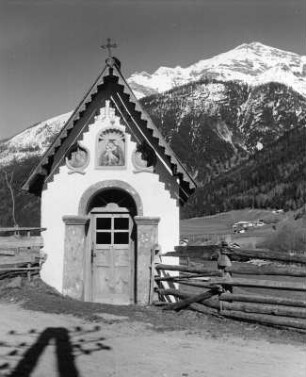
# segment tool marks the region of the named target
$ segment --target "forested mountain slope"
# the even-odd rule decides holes
[[[184,210],[185,217],[198,216],[204,214],[212,214],[225,211],[250,207],[253,208],[281,208],[285,210],[296,210],[306,204],[306,128],[302,127],[287,132],[280,138],[269,146],[251,155],[244,161],[240,164],[225,172],[220,172],[219,176],[214,178],[211,182],[198,189],[196,193],[187,204]]]

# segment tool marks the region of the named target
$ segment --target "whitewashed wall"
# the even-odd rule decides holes
[[[170,196],[169,190],[165,189],[165,184],[159,180],[159,175],[148,172],[134,173],[134,168],[132,164],[132,153],[136,147],[136,143],[131,140],[130,135],[126,133],[126,146],[127,150],[126,159],[126,168],[116,169],[95,169],[95,151],[97,135],[106,127],[111,126],[109,116],[104,119],[100,116],[95,122],[89,126],[88,132],[84,133],[79,143],[90,151],[90,161],[85,174],[68,174],[69,170],[66,166],[62,166],[42,194],[41,209],[41,225],[48,229],[43,233],[44,243],[44,251],[47,255],[47,259],[42,269],[42,279],[62,293],[65,224],[61,218],[65,215],[78,215],[78,210],[81,197],[88,187],[99,182],[109,180],[119,180],[128,183],[138,193],[142,200],[144,216],[157,216],[161,218],[158,229],[159,235],[159,242],[163,252],[171,251],[179,242],[179,211],[178,200]],[[172,194],[178,196],[178,185],[173,177],[166,173],[166,169],[159,163],[159,168],[168,182],[174,189]],[[124,130],[124,126],[120,125],[118,117],[111,116],[116,125]]]

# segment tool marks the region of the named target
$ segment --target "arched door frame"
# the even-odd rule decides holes
[[[83,194],[80,200],[78,212],[79,216],[86,216],[90,215],[90,204],[92,200],[95,196],[99,194],[103,194],[103,191],[107,191],[113,189],[119,189],[126,193],[130,195],[134,202],[137,212],[137,217],[143,217],[143,207],[141,199],[139,195],[133,187],[127,183],[119,180],[108,180],[106,181],[98,182],[87,189]],[[85,250],[85,274],[84,278],[85,282],[84,291],[84,297],[85,301],[93,301],[92,290],[92,255],[91,257],[92,249],[92,231],[90,223],[86,233]],[[138,245],[134,244],[135,253],[137,253],[137,246]]]
[[[143,216],[143,208],[142,201],[139,194],[137,192],[132,186],[127,183],[123,181],[117,180],[105,180],[107,181],[98,182],[87,189],[83,194],[80,200],[78,212],[79,216],[87,216],[89,208],[89,204],[92,198],[99,193],[103,192],[104,190],[115,189],[120,189],[130,194],[134,201],[137,209],[137,216]]]

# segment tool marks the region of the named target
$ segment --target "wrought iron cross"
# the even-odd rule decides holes
[[[115,43],[111,43],[111,39],[109,38],[107,38],[107,43],[106,45],[102,45],[101,47],[102,49],[106,49],[108,50],[108,54],[111,59],[112,56],[112,50],[110,49],[115,48],[117,48],[117,44]]]

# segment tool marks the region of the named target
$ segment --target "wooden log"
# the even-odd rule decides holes
[[[34,227],[0,227],[0,233],[4,233],[11,232],[9,233],[24,232],[38,231],[40,232],[44,231],[48,228]]]
[[[203,314],[208,314],[216,316],[221,317],[219,313],[219,310],[215,309],[211,307],[209,307],[200,303],[192,303],[191,305],[190,303],[190,308],[198,312],[205,313]]]
[[[275,316],[266,314],[251,313],[247,313],[239,311],[226,310],[222,310],[221,314],[226,317],[237,319],[261,323],[267,325],[282,326],[306,330],[306,322],[304,319],[300,319],[288,317]]]
[[[221,286],[223,285],[219,283],[203,282],[198,282],[194,281],[180,280],[179,283],[181,285],[191,286],[192,287],[205,288],[209,289],[213,287],[214,286]]]
[[[294,307],[274,305],[269,304],[257,303],[233,302],[227,302],[223,301],[220,308],[227,310],[241,311],[249,313],[272,314],[272,315],[281,316],[293,317],[306,319],[306,309]]]
[[[165,281],[178,282],[190,279],[195,279],[197,280],[202,278],[203,279],[209,279],[206,275],[196,274],[186,274],[188,275],[172,276],[155,276],[154,278],[156,282]]]
[[[283,290],[306,291],[306,283],[287,282],[283,281],[261,280],[250,279],[234,278],[230,280],[224,279],[219,279],[215,278],[210,280],[211,284],[224,284],[232,286],[258,287],[259,288],[279,289]]]
[[[219,293],[219,289],[217,288],[213,288],[209,290],[200,294],[191,296],[176,303],[168,305],[168,306],[163,309],[165,310],[174,310],[178,311],[188,306],[193,303],[199,302],[207,299]]]
[[[270,260],[280,261],[293,263],[297,263],[306,264],[306,256],[298,254],[290,253],[277,252],[269,250],[255,249],[251,250],[245,249],[240,249],[236,248],[238,249],[230,249],[230,258],[235,257],[235,256],[252,258]]]
[[[172,265],[162,264],[158,264],[154,267],[158,270],[163,270],[176,271],[193,273],[197,273],[202,274],[206,276],[222,276],[222,274],[219,270],[211,268],[207,268],[200,266],[192,266]]]
[[[220,249],[220,246],[218,245],[188,245],[184,246],[177,246],[174,248],[176,253],[183,254],[190,253],[188,254],[194,253],[198,254],[203,253],[209,253],[211,254]]]
[[[205,282],[200,282],[192,280],[187,281],[182,278],[178,282],[183,285],[198,287],[201,288],[211,288],[214,286],[222,285],[231,286],[237,286],[252,287],[273,289],[295,291],[306,291],[306,283],[285,282],[266,280],[245,279],[239,278],[234,278],[230,280],[226,278],[225,279],[219,278],[210,279],[209,281]]]
[[[192,295],[188,293],[186,293],[176,289],[167,289],[163,290],[158,290],[158,292],[162,295],[171,295],[182,299],[186,299],[191,297]],[[201,304],[214,309],[219,309],[220,306],[219,301],[216,297],[211,297],[213,298],[204,299],[199,302]]]
[[[301,300],[288,298],[268,296],[256,295],[240,294],[236,294],[224,293],[219,296],[221,301],[227,301],[232,302],[232,301],[260,303],[289,306],[294,306],[299,307],[306,308],[306,302],[305,300]]]
[[[256,249],[228,248],[229,254],[231,260],[239,260],[237,261],[252,259],[260,259],[280,261],[288,262],[293,263],[297,263],[306,264],[306,256],[304,255],[293,253],[276,252],[274,251],[263,249]],[[207,246],[201,245],[196,245],[194,246],[180,246],[175,248],[176,251],[168,253],[165,255],[174,256],[178,256],[194,258],[199,258],[203,260],[211,260],[213,257],[216,251],[220,250],[220,246],[216,245]]]
[[[29,271],[27,270],[31,271],[40,270],[40,267],[32,267],[26,268],[28,267],[20,268],[22,267],[18,267],[16,268],[0,268],[0,274],[1,272],[16,271]]]
[[[287,276],[302,277],[306,277],[306,267],[287,266],[281,267],[283,266],[267,265],[259,266],[243,264],[236,263],[229,267],[225,267],[225,271],[234,274],[240,274],[249,275],[247,274],[256,275],[270,275]]]
[[[211,277],[210,277],[205,274],[187,274],[175,276],[171,276],[168,274],[165,276],[155,276],[155,280],[158,281],[169,281],[178,282],[191,279],[197,280],[201,280],[210,281],[211,279]]]
[[[194,245],[196,246],[181,246],[175,247],[175,251],[166,253],[165,256],[184,257],[195,258],[199,258],[203,260],[211,260],[216,250],[218,250],[221,248],[217,245],[212,245],[206,246],[202,245],[200,246]]]
[[[27,271],[8,271],[4,273],[1,273],[0,276],[0,280],[2,280],[8,278],[12,278],[18,276],[27,276]],[[39,275],[39,271],[33,271],[32,274],[32,276],[37,275]]]
[[[209,305],[205,305],[201,302],[202,303],[195,302],[197,303],[192,303],[188,306],[193,310],[206,314],[211,314],[220,317],[218,307]],[[190,297],[190,295],[175,289],[168,289],[164,290],[158,290],[161,295],[165,294],[169,295],[173,295],[175,297],[184,298],[182,299]],[[164,302],[161,303],[161,305],[169,305]],[[210,301],[209,299],[204,301],[205,302]]]
[[[9,237],[0,237],[0,245],[1,249],[8,248],[29,248],[34,247],[39,248],[43,247],[43,240],[41,236],[33,236],[29,237],[25,236],[13,236]]]

